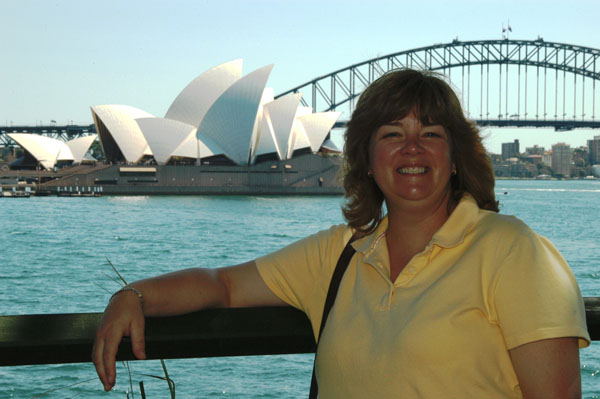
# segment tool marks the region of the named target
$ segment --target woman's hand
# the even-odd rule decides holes
[[[215,269],[205,269],[195,268],[183,270],[143,280],[136,281],[133,285],[143,293],[144,303],[143,309],[136,293],[132,291],[123,291],[114,296],[109,303],[99,324],[92,354],[92,359],[99,377],[106,391],[114,387],[116,377],[115,362],[119,345],[123,336],[131,336],[133,354],[141,360],[146,358],[144,336],[145,316],[164,316],[181,314],[211,307],[281,306],[286,304],[271,292],[261,278],[254,260],[240,265]]]
[[[92,353],[92,359],[99,377],[107,392],[114,386],[116,377],[116,370],[115,366],[116,356],[122,337],[127,336],[131,337],[133,353],[139,359],[145,359],[144,327],[145,323],[142,305],[137,295],[131,291],[122,291],[113,297],[107,306],[98,327]]]

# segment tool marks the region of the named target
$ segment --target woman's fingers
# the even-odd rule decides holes
[[[142,360],[146,359],[145,348],[145,321],[144,317],[140,317],[133,320],[131,324],[130,334],[131,338],[132,348],[133,352],[137,359]]]
[[[116,356],[121,339],[124,334],[114,329],[110,331],[100,328],[98,329],[92,353],[92,359],[97,373],[106,391],[109,391],[115,385],[116,371],[115,365],[116,361]]]
[[[104,368],[106,382],[104,384],[105,390],[110,390],[114,386],[116,378],[116,369],[115,365],[116,361],[116,356],[118,349],[118,347],[124,334],[117,330],[113,330],[110,334],[106,336],[103,350],[102,357]]]
[[[138,299],[127,298],[127,295],[120,295],[121,298],[115,298],[107,307],[98,327],[92,353],[92,359],[98,375],[106,391],[109,391],[114,386],[116,378],[116,356],[123,336],[130,336],[132,340],[132,346],[133,352],[138,359],[145,359],[145,353],[144,330],[145,323],[143,314]]]
[[[93,348],[92,353],[92,360],[96,370],[97,374],[103,385],[105,390],[110,390],[106,376],[102,354],[104,346],[104,342],[102,338],[97,335]]]

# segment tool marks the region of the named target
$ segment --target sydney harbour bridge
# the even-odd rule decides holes
[[[456,90],[469,117],[484,126],[511,127],[546,127],[564,131],[580,128],[600,128],[600,90],[600,50],[571,44],[548,42],[539,37],[535,40],[495,40],[461,41],[456,39],[449,43],[439,44],[403,51],[370,59],[327,74],[281,93],[277,97],[296,92],[303,93],[302,104],[313,108],[315,112],[335,110],[345,112],[336,126],[343,126],[353,109],[356,100],[366,86],[388,71],[404,67],[436,71],[446,76]],[[11,143],[5,133],[18,132],[28,132],[46,135],[55,138],[70,139],[96,132],[94,126],[52,126],[0,126],[0,146]]]

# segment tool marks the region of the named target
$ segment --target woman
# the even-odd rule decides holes
[[[456,95],[443,80],[430,73],[402,69],[385,75],[364,90],[346,132],[344,185],[348,202],[343,210],[349,224],[331,227],[274,253],[242,265],[218,269],[190,269],[134,283],[111,299],[98,329],[93,358],[99,377],[108,391],[114,384],[116,349],[123,335],[131,335],[135,356],[144,359],[143,326],[145,316],[183,313],[211,306],[233,307],[289,304],[307,312],[317,337],[325,298],[337,259],[351,236],[359,237],[351,244],[357,252],[350,261],[319,344],[316,368],[321,397],[387,397],[568,398],[580,396],[579,348],[589,344],[582,299],[570,269],[553,245],[515,218],[497,215],[492,168],[483,148],[477,128],[466,121]]]

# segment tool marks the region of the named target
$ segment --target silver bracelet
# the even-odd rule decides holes
[[[143,297],[142,293],[137,289],[129,285],[125,285],[120,289],[113,294],[110,299],[109,302],[113,299],[116,295],[126,291],[131,291],[135,293],[138,297],[143,311],[144,307]]]

